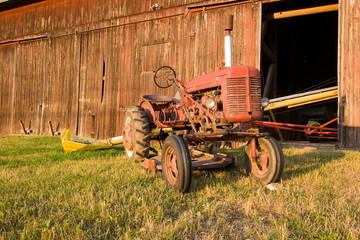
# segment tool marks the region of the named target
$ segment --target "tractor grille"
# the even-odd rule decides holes
[[[261,93],[260,79],[258,78],[245,76],[245,77],[234,78],[230,78],[226,79],[226,84],[227,112],[232,115],[235,115],[246,112],[246,113],[254,111],[260,111],[261,109],[260,103]],[[251,98],[247,98],[248,95]]]

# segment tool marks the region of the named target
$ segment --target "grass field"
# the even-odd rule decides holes
[[[270,191],[264,186],[245,176],[242,160],[243,149],[237,149],[239,160],[239,166],[223,171],[195,171],[190,193],[183,195],[168,188],[162,178],[161,173],[149,174],[138,164],[125,159],[123,147],[118,147],[103,151],[87,152],[63,153],[59,137],[48,137],[0,136],[0,239],[34,238],[99,239],[230,239],[360,239],[360,152],[326,150],[315,150],[283,149],[286,161],[284,173],[278,191]]]

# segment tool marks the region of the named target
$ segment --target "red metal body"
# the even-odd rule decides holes
[[[260,74],[256,68],[248,66],[237,66],[228,68],[200,76],[194,79],[187,84],[186,91],[189,93],[194,93],[206,91],[210,89],[217,89],[221,88],[221,100],[223,104],[223,111],[227,120],[233,122],[246,122],[261,119],[262,113],[260,102],[261,95]]]
[[[146,160],[141,164],[151,172],[161,168],[165,180],[169,185],[182,192],[188,191],[191,180],[191,170],[196,169],[204,169],[224,167],[236,164],[236,157],[210,153],[214,141],[247,141],[248,143],[245,148],[244,161],[246,172],[265,184],[278,181],[283,171],[284,159],[281,148],[277,142],[266,133],[260,133],[257,128],[253,128],[251,123],[263,117],[260,98],[260,74],[256,68],[245,66],[231,67],[198,77],[189,82],[186,88],[181,81],[176,79],[176,72],[170,67],[164,65],[154,72],[154,83],[160,88],[167,88],[173,85],[178,91],[175,98],[158,95],[144,95],[140,107],[133,107],[127,110],[125,123],[129,128],[125,127],[124,134],[124,144],[128,157],[133,160]],[[147,158],[149,150],[154,151],[150,146],[150,140],[158,140],[162,146],[162,154],[151,158]]]
[[[231,67],[198,77],[189,82],[186,87],[177,79],[174,86],[179,90],[180,96],[179,102],[167,96],[151,95],[145,95],[140,105],[146,110],[150,122],[157,128],[172,128],[175,130],[181,130],[192,129],[194,133],[210,134],[221,132],[226,128],[231,128],[236,123],[244,123],[256,120],[261,119],[262,115],[262,111],[260,103],[261,91],[259,71],[255,68],[246,66]],[[213,101],[211,106],[206,105],[206,101]],[[218,135],[215,135],[210,138],[216,139]],[[204,140],[204,135],[200,138]],[[241,138],[246,136],[236,136]]]

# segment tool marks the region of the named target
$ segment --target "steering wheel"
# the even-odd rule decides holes
[[[176,75],[175,70],[168,66],[163,66],[159,68],[154,72],[154,81],[157,87],[158,86],[160,88],[168,88],[174,84],[176,80]]]

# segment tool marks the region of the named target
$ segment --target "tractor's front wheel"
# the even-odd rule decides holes
[[[140,161],[147,157],[149,153],[150,143],[150,125],[146,114],[143,108],[139,107],[131,107],[126,110],[125,117],[125,124],[123,134],[124,144],[126,155],[128,158],[134,161]]]
[[[163,145],[162,154],[162,168],[163,176],[167,184],[174,188],[174,189],[184,193],[188,192],[191,184],[192,171],[192,167],[190,154],[187,145],[182,137],[175,135],[173,135],[166,138]]]
[[[244,161],[246,173],[262,183],[267,184],[277,182],[280,178],[282,174],[284,166],[284,158],[283,153],[279,145],[276,140],[271,137],[267,137],[265,138],[255,138],[249,141],[249,142],[245,149],[244,157]]]

